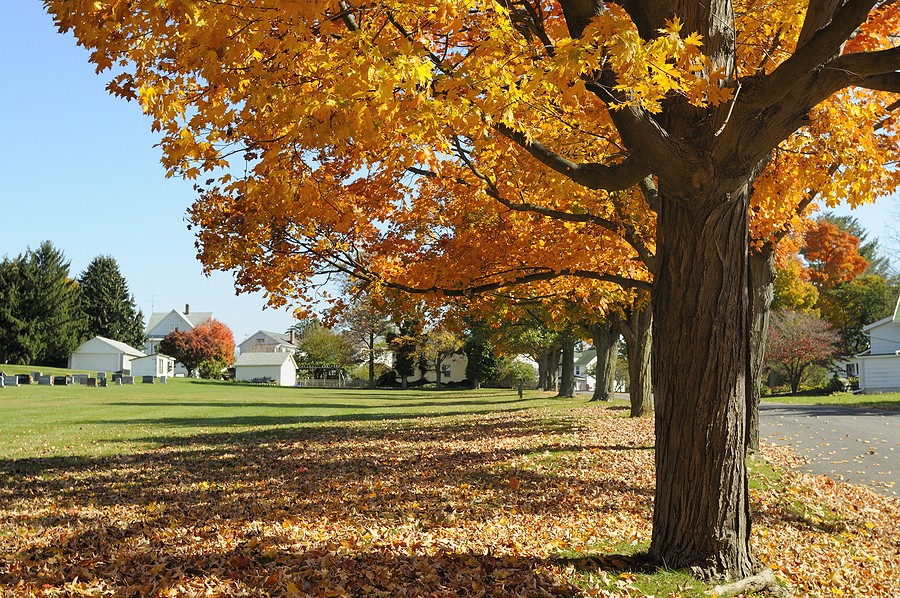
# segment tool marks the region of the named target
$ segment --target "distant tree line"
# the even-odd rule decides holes
[[[83,342],[96,336],[102,336],[140,349],[145,341],[143,315],[137,307],[115,259],[109,256],[97,256],[76,279],[70,275],[70,263],[61,250],[55,248],[50,241],[45,241],[36,249],[29,248],[14,259],[5,255],[0,263],[0,359],[1,363],[55,367],[66,367],[69,355]]]

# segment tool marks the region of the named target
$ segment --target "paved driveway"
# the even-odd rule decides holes
[[[798,469],[818,475],[826,474],[837,480],[867,486],[873,490],[889,496],[900,496],[900,412],[862,409],[828,405],[801,405],[762,403],[760,407],[760,439],[771,443],[791,447],[796,455],[806,458],[810,462]]]

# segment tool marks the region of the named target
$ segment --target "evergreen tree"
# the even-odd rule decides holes
[[[29,249],[14,260],[5,259],[0,270],[0,284],[3,288],[0,315],[0,356],[8,363],[64,367],[70,354],[84,339],[84,320],[79,310],[80,288],[69,276],[69,265],[62,251],[55,249],[50,241],[44,241],[37,250]]]
[[[145,341],[143,314],[136,306],[134,296],[130,295],[126,281],[120,272],[116,260],[110,256],[97,256],[80,276],[79,281],[82,291],[82,307],[86,320],[86,333],[89,338],[100,336],[125,343],[140,350]]]

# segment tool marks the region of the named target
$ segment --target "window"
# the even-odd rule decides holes
[[[169,324],[169,333],[179,331],[179,327],[177,324],[171,323],[173,324]]]
[[[450,378],[451,374],[451,366],[448,364],[441,366],[442,377]]]

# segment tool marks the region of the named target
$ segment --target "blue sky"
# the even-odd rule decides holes
[[[265,301],[261,294],[235,295],[232,274],[217,272],[206,278],[196,257],[193,234],[186,229],[185,214],[195,197],[191,182],[166,178],[155,143],[159,140],[137,103],[114,98],[105,89],[109,74],[96,75],[85,50],[76,46],[73,35],[59,35],[39,0],[5,0],[0,11],[0,55],[4,56],[0,72],[0,253],[14,257],[48,239],[71,260],[70,272],[77,276],[98,255],[113,255],[145,317],[153,311],[183,310],[188,303],[193,311],[208,311],[231,328],[238,343],[260,329],[283,332],[294,322],[288,310],[263,309]]]
[[[288,311],[265,309],[262,294],[235,295],[231,274],[217,272],[205,278],[183,216],[195,197],[191,182],[165,178],[158,150],[152,146],[159,140],[137,104],[114,98],[104,90],[110,75],[96,75],[85,50],[76,46],[73,36],[58,34],[39,0],[7,0],[0,11],[0,53],[4,58],[0,71],[0,240],[0,255],[14,256],[48,239],[71,260],[71,272],[77,276],[98,254],[115,257],[142,312],[180,310],[189,302],[193,311],[208,311],[231,328],[238,343],[259,329],[284,332],[294,320]],[[886,198],[852,212],[873,237],[885,237],[887,228],[900,226],[890,213],[897,200]],[[845,207],[835,211],[850,214]]]

